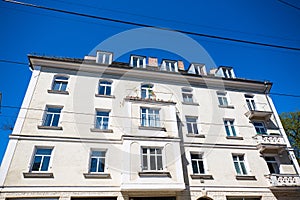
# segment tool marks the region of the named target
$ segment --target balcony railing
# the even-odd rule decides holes
[[[272,174],[268,176],[269,180],[271,184],[271,186],[300,186],[300,177],[299,175],[287,174]]]
[[[244,107],[247,111],[245,114],[250,120],[253,119],[258,119],[269,120],[273,113],[271,111],[269,107],[266,103],[256,103],[252,105],[248,104],[245,104]]]
[[[286,144],[282,136],[280,135],[257,135],[253,137],[257,141],[258,145],[257,146],[260,151],[263,152],[267,150],[275,150],[279,151],[286,147]]]

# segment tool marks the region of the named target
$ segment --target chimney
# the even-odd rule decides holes
[[[179,60],[178,61],[178,69],[184,71],[185,70],[183,61]]]
[[[158,58],[150,57],[148,57],[148,66],[154,67],[158,67]]]
[[[218,69],[216,68],[212,68],[211,70],[210,68],[209,75],[211,75],[215,76],[216,73]]]

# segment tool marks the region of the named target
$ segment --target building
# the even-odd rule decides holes
[[[98,51],[96,56],[87,56],[83,59],[64,58],[28,55],[32,76],[1,166],[0,182],[1,188],[0,199],[15,200],[27,199],[58,200],[199,200],[207,199],[222,200],[251,200],[300,199],[300,169],[271,99],[268,95],[273,83],[237,78],[234,73],[233,68],[224,66],[206,72],[205,64],[193,63],[185,70],[183,62],[174,60],[163,60],[160,65],[157,58],[132,55],[127,63],[113,62],[113,53]]]

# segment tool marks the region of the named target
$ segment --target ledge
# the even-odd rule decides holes
[[[226,136],[226,139],[230,139],[239,140],[243,140],[243,137],[241,136]]]
[[[54,178],[54,177],[53,173],[45,172],[23,172],[23,177],[26,178]]]
[[[95,97],[99,97],[108,98],[115,98],[115,96],[113,95],[105,95],[95,94]]]
[[[225,108],[234,109],[234,106],[232,105],[217,105],[221,108]]]
[[[83,174],[85,178],[92,179],[110,179],[111,177],[109,173],[85,173]]]
[[[154,104],[176,104],[176,102],[170,101],[171,100],[167,101],[159,99],[151,99],[147,98],[145,99],[138,97],[130,96],[128,96],[124,98],[125,100],[135,102],[153,103]]]
[[[209,179],[207,180],[211,179],[212,181],[213,177],[214,176],[207,174],[192,174],[190,175],[192,179]]]
[[[62,130],[64,129],[60,126],[37,126],[38,129],[42,129],[53,130]]]
[[[205,135],[203,134],[193,134],[189,133],[185,135],[188,137],[192,137],[205,138]]]
[[[137,174],[141,177],[167,177],[171,178],[171,174],[169,172],[165,172],[161,171],[163,172],[155,171],[153,171],[148,172],[140,172]]]
[[[199,103],[193,102],[182,102],[183,105],[190,105],[199,106]]]
[[[48,93],[59,94],[69,95],[69,92],[67,91],[53,90],[48,90],[47,89]]]
[[[142,126],[137,127],[142,130],[152,130],[161,131],[165,131],[166,133],[166,128],[162,127],[156,127]]]
[[[257,180],[255,176],[241,175],[236,175],[236,179],[239,180]]]
[[[111,129],[103,129],[91,128],[90,131],[93,132],[98,132],[109,133],[113,133],[113,130]]]

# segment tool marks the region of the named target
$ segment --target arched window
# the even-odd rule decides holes
[[[112,87],[112,81],[106,80],[100,80],[99,83],[98,94],[101,95],[105,95],[110,96],[111,94],[111,89],[112,91],[111,85]]]
[[[59,91],[66,91],[67,87],[68,81],[69,78],[66,76],[58,75],[54,77],[53,85],[52,86],[52,90]]]

